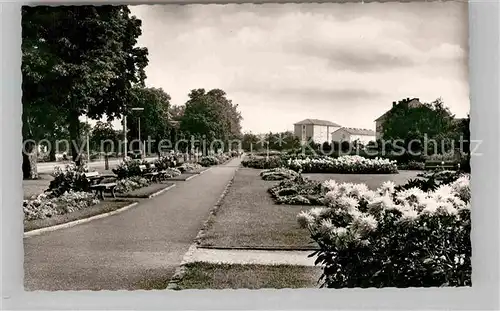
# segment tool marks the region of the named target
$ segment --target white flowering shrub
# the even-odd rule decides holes
[[[41,194],[23,202],[24,219],[27,221],[39,219],[49,218],[56,215],[60,215],[87,208],[100,202],[98,201],[92,193],[68,191],[57,197],[52,197],[45,194]]]
[[[176,168],[181,172],[187,172],[199,170],[202,168],[203,168],[203,166],[197,163],[184,163],[180,166]]]
[[[269,169],[261,171],[260,175],[263,180],[281,180],[294,178],[299,176],[299,173],[296,172],[292,170],[284,168],[272,168],[274,169]]]
[[[297,218],[299,224],[310,231],[312,237],[321,248],[312,255],[317,257],[316,263],[323,265],[322,286],[334,288],[353,287],[394,287],[471,286],[470,204],[469,177],[465,175],[448,184],[442,184],[434,190],[424,191],[416,187],[398,190],[392,182],[387,182],[375,191],[370,190],[364,185],[344,183],[339,184],[332,180],[323,183],[322,187],[328,191],[325,196],[325,207],[315,208],[299,214]]]
[[[115,192],[120,193],[126,193],[149,185],[149,181],[145,178],[138,176],[135,176],[131,177],[118,180],[117,184],[115,188]]]
[[[397,173],[397,162],[386,159],[379,158],[371,159],[365,158],[357,155],[347,156],[347,155],[336,158],[324,157],[291,158],[284,162],[286,167],[296,171],[301,171],[304,173],[318,173],[367,174],[384,174]]]

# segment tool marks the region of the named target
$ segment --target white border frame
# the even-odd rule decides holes
[[[142,310],[217,309],[421,309],[500,310],[499,290],[499,150],[499,12],[500,6],[498,0],[473,1],[469,3],[470,33],[471,136],[483,141],[479,151],[483,155],[472,159],[472,176],[471,180],[473,212],[472,216],[473,272],[471,288],[411,289],[363,289],[325,290],[306,289],[294,290],[188,290],[176,292],[172,291],[111,291],[25,292],[23,286],[23,217],[20,203],[22,199],[21,178],[21,97],[20,46],[21,42],[20,13],[21,2],[0,3],[1,59],[0,81],[1,111],[0,169],[1,230],[1,276],[2,309],[16,310],[69,309],[138,309]],[[190,3],[169,0],[155,3]],[[128,3],[124,1],[112,0],[104,3]],[[82,2],[66,1],[67,4],[82,4]],[[210,3],[202,0],[191,3]],[[256,2],[285,2],[285,1],[260,1]],[[355,2],[349,0],[331,2]],[[52,4],[62,4],[53,0]]]

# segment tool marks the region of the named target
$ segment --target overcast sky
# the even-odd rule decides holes
[[[131,7],[132,13],[143,21],[143,33],[138,44],[149,48],[149,61],[146,84],[153,87],[160,87],[170,94],[174,104],[185,104],[189,90],[196,88],[222,88],[234,103],[238,104],[243,117],[243,131],[263,132],[293,129],[293,123],[306,118],[326,119],[347,127],[375,128],[374,120],[392,106],[392,102],[407,97],[417,97],[426,103],[441,97],[452,112],[461,118],[469,112],[467,4],[454,2],[406,3],[387,3],[348,4],[183,5],[144,5]]]

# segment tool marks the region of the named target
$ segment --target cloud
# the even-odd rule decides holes
[[[196,88],[222,88],[241,109],[244,118],[243,129],[256,131],[283,130],[291,127],[294,122],[307,117],[328,119],[347,126],[372,128],[374,119],[388,108],[393,101],[408,97],[418,97],[428,102],[440,96],[456,115],[464,115],[469,111],[467,65],[467,4],[452,2],[343,4],[179,5],[134,6],[131,11],[143,20],[143,33],[138,44],[148,47],[150,63],[146,69],[148,86],[161,87],[171,95],[173,104],[184,104],[190,90]]]

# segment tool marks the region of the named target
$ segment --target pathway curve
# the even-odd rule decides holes
[[[241,160],[237,158],[224,165],[218,166],[187,182],[178,182],[176,187],[157,197],[141,202],[138,206],[120,214],[65,229],[27,238],[24,239],[25,262],[25,289],[30,290],[100,290],[139,289],[145,282],[163,277],[166,282],[171,277],[208,216],[211,209],[234,174]]]

